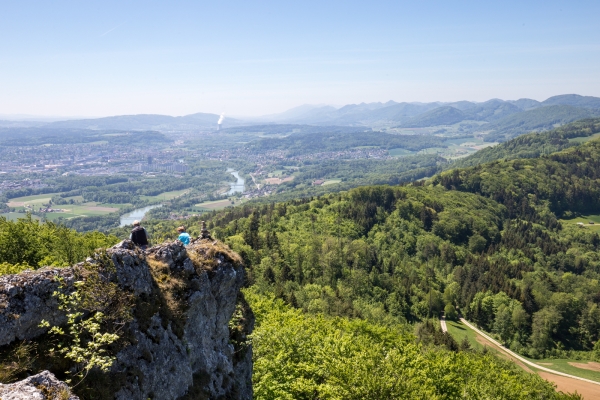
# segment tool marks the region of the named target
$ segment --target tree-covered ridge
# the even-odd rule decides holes
[[[524,218],[528,215],[553,219],[550,215],[540,212],[535,214],[533,209],[542,207],[559,216],[575,212],[586,213],[594,213],[600,209],[600,141],[590,141],[588,143],[540,158],[497,161],[465,169],[455,169],[441,174],[432,179],[432,185],[441,185],[450,189],[480,194],[494,199],[506,205],[509,209],[511,218],[518,216]]]
[[[245,146],[251,153],[261,153],[266,151],[281,150],[286,152],[288,157],[319,152],[342,151],[363,146],[375,146],[386,149],[400,148],[415,151],[432,147],[446,147],[443,138],[422,135],[400,136],[377,131],[349,132],[335,130],[331,132],[303,133],[296,133],[280,139],[264,139],[252,142]]]
[[[253,338],[255,360],[253,379],[255,399],[419,399],[481,399],[485,398],[494,399],[564,399],[577,397],[555,392],[550,384],[534,374],[526,373],[511,363],[500,360],[490,354],[484,355],[471,352],[453,352],[439,348],[425,347],[415,342],[402,326],[389,326],[353,319],[308,315],[285,305],[282,301],[248,291],[246,295],[257,317],[257,325]]]
[[[306,311],[364,318],[380,322],[417,321],[437,314],[447,307],[456,308],[485,328],[496,333],[515,350],[531,356],[559,354],[565,349],[591,351],[600,338],[600,237],[592,230],[558,222],[558,218],[600,209],[600,142],[592,142],[538,159],[499,161],[471,168],[446,172],[426,182],[403,187],[362,187],[343,193],[270,205],[247,206],[218,213],[210,219],[215,232],[243,256],[250,267],[252,281],[261,291],[269,292]],[[600,345],[596,345],[596,356],[589,352],[587,357],[600,357]]]
[[[155,131],[138,131],[134,132],[118,130],[105,130],[101,131],[77,128],[73,129],[68,129],[40,127],[33,128],[0,128],[0,146],[33,146],[51,144],[59,144],[63,145],[70,144],[90,143],[109,140],[114,143],[126,146],[138,142],[142,140],[146,143],[151,143],[156,144],[168,141],[167,137],[162,133]]]
[[[16,221],[7,221],[4,217],[0,217],[0,275],[11,273],[17,273],[24,269],[36,269],[40,267],[49,265],[56,266],[68,266],[84,260],[93,254],[96,249],[109,247],[117,243],[118,239],[114,236],[96,232],[80,233],[61,225],[57,225],[51,222],[42,223],[28,216]]]
[[[485,126],[485,130],[491,130],[484,140],[492,142],[508,140],[526,132],[548,130],[560,125],[587,118],[597,117],[600,111],[591,109],[574,107],[569,105],[550,105],[510,115],[490,124]]]
[[[502,159],[533,158],[538,157],[559,151],[578,144],[568,140],[579,137],[588,137],[600,132],[600,119],[587,119],[571,123],[549,131],[540,133],[536,132],[520,136],[500,144],[496,146],[483,149],[472,155],[458,160],[447,167],[451,168],[464,168]]]

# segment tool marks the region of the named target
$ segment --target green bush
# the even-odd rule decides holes
[[[447,304],[444,309],[444,314],[446,319],[449,320],[456,321],[458,318],[458,314],[455,308],[452,304]]]

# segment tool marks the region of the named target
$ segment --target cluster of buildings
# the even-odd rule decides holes
[[[315,153],[289,157],[290,160],[300,161],[309,160],[336,160],[359,159],[388,159],[393,158],[389,155],[388,150],[376,148],[371,148],[367,149],[352,149],[341,151],[335,151]]]
[[[0,193],[10,190],[14,190],[26,188],[30,188],[34,189],[47,187],[47,185],[43,183],[40,179],[30,179],[26,178],[21,180],[0,180]]]
[[[149,156],[147,164],[139,164],[134,167],[134,171],[149,172],[171,172],[184,173],[188,171],[189,167],[182,162],[160,163],[154,162],[153,158]]]
[[[141,147],[127,148],[121,146],[105,145],[96,145],[92,146],[80,144],[76,145],[52,146],[36,146],[0,148],[0,174],[23,174],[48,175],[82,175],[86,176],[118,174],[136,172],[186,173],[189,167],[181,162],[172,162],[174,153],[161,151],[154,148],[145,148]],[[18,186],[4,189],[6,190],[19,188]],[[148,160],[148,162],[140,162],[140,160]]]

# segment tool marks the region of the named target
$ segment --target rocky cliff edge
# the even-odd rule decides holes
[[[102,279],[117,283],[120,290],[132,299],[132,316],[121,331],[121,340],[112,349],[116,359],[108,373],[92,372],[78,393],[81,398],[111,398],[120,400],[173,399],[252,399],[252,349],[246,337],[253,329],[254,317],[240,290],[245,280],[245,272],[240,257],[219,241],[204,239],[193,242],[186,248],[179,242],[165,243],[142,252],[126,240],[94,258],[68,268],[48,268],[0,277],[0,348],[5,356],[17,348],[38,349],[27,355],[31,362],[17,372],[29,374],[41,373],[16,383],[0,385],[0,398],[5,399],[9,392],[14,399],[35,397],[18,397],[18,388],[30,388],[32,379],[54,382],[53,375],[40,369],[48,369],[62,379],[66,362],[47,357],[44,343],[52,340],[46,328],[40,328],[40,322],[46,319],[52,326],[66,323],[65,313],[59,309],[55,291],[69,292],[73,290],[74,282],[86,279],[86,270],[97,264]]]

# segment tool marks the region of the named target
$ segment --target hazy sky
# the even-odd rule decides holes
[[[25,114],[75,116],[97,116],[140,113],[182,115],[197,112],[225,112],[230,115],[253,115],[279,112],[304,103],[341,105],[349,103],[380,101],[439,101],[533,98],[541,100],[556,94],[571,93],[600,96],[600,1],[325,1],[80,1],[7,1],[0,1],[0,114]]]

